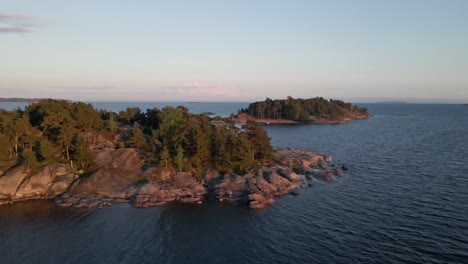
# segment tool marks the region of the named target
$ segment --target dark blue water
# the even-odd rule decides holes
[[[345,178],[333,184],[319,184],[315,187],[303,189],[301,196],[288,196],[277,199],[272,208],[261,211],[252,211],[244,207],[236,207],[214,201],[198,205],[171,204],[163,207],[137,210],[125,204],[92,210],[57,208],[51,203],[43,201],[17,204],[0,208],[0,263],[468,263],[468,107],[459,105],[427,105],[405,104],[395,105],[367,104],[374,118],[338,125],[272,126],[266,128],[274,145],[331,153],[335,160],[348,164],[351,169]],[[222,113],[236,112],[236,106],[218,104],[211,109],[201,110]]]

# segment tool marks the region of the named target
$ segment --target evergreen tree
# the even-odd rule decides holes
[[[2,117],[1,123],[3,133],[8,136],[13,147],[15,157],[18,157],[22,143],[21,141],[27,130],[29,123],[26,117],[19,111],[11,111],[13,112],[5,113]]]
[[[238,150],[237,152],[239,156],[239,168],[238,168],[241,173],[249,172],[257,166],[258,166],[258,162],[255,161],[255,153],[252,146],[250,141],[246,133],[245,132],[241,132],[239,136],[239,141]]]
[[[75,137],[77,132],[75,128],[74,127],[70,125],[65,123],[66,124],[62,124],[59,128],[59,133],[58,133],[56,142],[60,148],[64,158],[69,162],[70,162],[70,166],[73,170],[73,161],[70,154],[73,142],[73,140]]]
[[[88,142],[82,137],[81,136],[77,136],[74,141],[73,146],[73,159],[77,165],[78,169],[86,169],[90,167],[93,163],[93,156],[90,150],[90,146]]]
[[[13,145],[9,137],[4,134],[0,132],[0,161],[6,160],[12,157],[13,155],[13,150],[12,145]]]
[[[57,161],[58,156],[60,156],[59,152],[55,146],[48,140],[46,139],[42,139],[39,144],[39,152],[42,160],[45,164],[49,165]]]
[[[229,158],[229,154],[226,147],[227,141],[227,128],[224,122],[221,121],[215,126],[212,147],[212,154],[213,164],[215,168],[223,172],[227,172],[229,170],[228,166]]]
[[[147,150],[146,145],[146,140],[142,131],[139,124],[136,121],[133,125],[132,130],[130,136],[127,141],[127,144],[131,147],[133,147]]]
[[[265,131],[262,126],[254,121],[249,120],[244,127],[249,138],[252,147],[254,151],[254,159],[263,162],[270,160],[273,150],[270,144],[270,139]]]
[[[112,133],[116,133],[117,131],[117,127],[116,123],[115,116],[114,112],[110,112],[109,114],[108,125],[109,131]]]
[[[30,174],[34,174],[40,167],[40,163],[37,161],[36,154],[32,151],[28,149],[24,151],[23,155],[24,163],[23,163],[26,169],[29,170]]]
[[[146,121],[145,125],[152,128],[153,129],[158,129],[159,121],[159,115],[160,111],[158,108],[155,108],[151,109],[147,109],[146,114]]]
[[[184,169],[185,163],[183,150],[182,146],[179,145],[178,149],[177,154],[174,159],[175,159],[177,167],[180,172]]]
[[[322,97],[319,97],[307,99],[295,99],[289,96],[284,100],[272,100],[268,98],[264,101],[262,101],[251,103],[247,109],[241,109],[238,113],[247,113],[252,116],[260,119],[264,118],[287,119],[303,122],[307,121],[311,116],[321,118],[325,118],[333,120],[351,116],[358,114],[367,114],[367,109],[358,107],[340,100],[335,100],[333,99],[327,100]]]
[[[87,104],[80,102],[76,102],[78,103],[73,103],[72,107],[71,116],[75,121],[75,127],[81,131],[89,131],[94,130],[100,127],[101,122],[99,112],[94,109],[91,104]]]
[[[169,164],[170,158],[170,154],[168,150],[167,146],[164,146],[161,153],[160,160],[161,160],[161,164],[164,164],[164,166],[167,170]]]
[[[171,107],[165,107],[160,111],[159,116],[158,135],[161,142],[168,147],[169,152],[173,155],[176,155],[178,146],[184,144],[186,139],[187,129],[187,120],[186,120],[183,112],[179,109]]]

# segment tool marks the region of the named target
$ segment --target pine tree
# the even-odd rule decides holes
[[[259,163],[255,161],[255,153],[248,137],[246,133],[245,132],[241,132],[239,136],[239,140],[238,149],[237,153],[239,154],[239,168],[240,172],[244,173],[250,171],[255,168],[258,164]]]
[[[0,132],[0,161],[7,160],[7,159],[12,157],[13,153],[12,143],[9,137],[4,134]]]
[[[91,153],[89,144],[83,137],[79,136],[77,136],[74,141],[73,148],[73,160],[78,164],[78,168],[81,169],[86,169],[90,167],[93,163],[94,162],[92,153]]]
[[[57,142],[60,147],[62,152],[65,159],[70,162],[70,166],[73,170],[73,161],[70,154],[73,142],[73,140],[75,137],[77,132],[75,128],[66,122],[64,125],[63,123],[59,129],[59,131],[60,131],[57,137]]]
[[[177,147],[182,144],[184,144],[186,140],[187,126],[187,120],[186,120],[183,112],[179,109],[171,107],[164,107],[159,113],[158,135],[161,142],[168,147],[169,152],[174,156],[177,152]]]
[[[129,138],[127,141],[127,144],[131,147],[139,148],[141,149],[145,149],[146,141],[143,133],[141,129],[139,124],[136,121],[133,125],[130,137]]]
[[[263,162],[270,160],[273,150],[270,144],[270,139],[265,131],[262,126],[254,121],[249,120],[244,127],[249,138],[252,147],[254,151],[254,159]]]
[[[23,153],[24,165],[26,170],[30,170],[29,171],[30,174],[34,174],[40,167],[40,163],[37,161],[36,154],[32,151],[28,149],[26,149]]]
[[[114,112],[110,112],[109,114],[109,118],[108,123],[109,130],[111,133],[115,133],[117,132],[117,128],[115,119],[115,115]]]
[[[167,170],[169,162],[170,158],[170,154],[168,150],[167,146],[164,146],[162,151],[161,154],[160,161],[161,159],[161,164],[164,164],[164,166]]]
[[[43,162],[48,165],[54,163],[59,155],[59,151],[57,149],[50,141],[46,139],[42,139],[39,144],[39,152]]]
[[[179,171],[181,172],[183,169],[185,164],[184,159],[184,155],[182,146],[179,145],[178,149],[177,154],[175,157],[175,160]]]

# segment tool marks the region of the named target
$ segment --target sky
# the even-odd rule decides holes
[[[336,1],[292,0],[288,1],[262,0],[215,1],[199,0],[144,1],[94,0],[66,1],[54,0],[0,0],[0,97],[57,98],[92,101],[246,101],[292,97],[308,98],[318,96],[357,102],[390,101],[468,103],[468,0],[372,0]]]

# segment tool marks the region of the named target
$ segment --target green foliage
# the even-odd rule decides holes
[[[120,111],[119,114],[119,122],[123,123],[124,124],[132,124],[135,122],[137,122],[141,124],[144,124],[145,120],[144,121],[145,115],[140,111],[142,110],[138,107],[129,107],[124,111]]]
[[[46,164],[51,164],[57,161],[58,157],[60,157],[60,153],[56,146],[48,140],[46,139],[42,139],[39,144],[39,152],[42,162]]]
[[[107,122],[108,124],[109,131],[112,133],[116,133],[117,131],[117,126],[115,118],[115,114],[112,112],[109,113],[109,118]]]
[[[244,128],[247,134],[252,151],[253,151],[254,159],[261,162],[265,162],[270,161],[273,150],[270,144],[270,139],[265,131],[261,125],[251,120],[249,120],[243,128]]]
[[[284,100],[273,100],[268,98],[264,101],[251,103],[247,109],[241,109],[238,113],[246,113],[257,118],[288,119],[303,122],[307,121],[310,117],[325,118],[333,120],[339,120],[340,118],[349,117],[355,115],[367,115],[367,109],[358,107],[342,101],[333,99],[327,100],[321,97],[306,99],[295,99],[289,96]]]
[[[145,123],[144,125],[149,127],[154,130],[157,129],[158,129],[159,121],[160,110],[158,108],[155,108],[151,109],[147,109],[146,114]]]
[[[89,171],[93,168],[93,157],[89,143],[83,136],[93,134],[105,135],[111,141],[119,131],[128,136],[126,142],[120,142],[122,147],[128,146],[154,153],[160,162],[161,169],[176,168],[180,171],[191,171],[199,175],[206,169],[216,169],[223,172],[249,172],[271,158],[271,148],[268,136],[262,127],[252,122],[240,129],[231,118],[211,117],[204,115],[190,114],[186,107],[166,107],[160,110],[154,107],[143,112],[137,107],[128,108],[118,114],[103,110],[97,111],[90,104],[48,99],[27,106],[25,110],[5,111],[0,109],[0,165],[18,161],[23,162],[28,169],[36,169],[43,165],[68,162],[73,169]],[[270,109],[269,105],[280,106],[279,102],[269,99],[255,110],[263,116],[280,116],[281,106]],[[123,129],[129,124],[133,124],[131,131]]]
[[[86,104],[81,102],[77,102],[72,105],[73,109],[71,113],[71,117],[75,120],[75,124],[77,128],[81,128],[84,131],[89,131],[94,130],[99,128],[101,124],[100,116],[99,112],[95,110],[91,104]]]
[[[178,145],[182,146],[185,142],[187,123],[186,117],[182,111],[178,109],[171,107],[164,107],[159,113],[158,137],[159,141],[168,147],[169,152],[174,156],[177,152]]]
[[[127,145],[130,147],[133,147],[142,149],[146,147],[146,140],[142,131],[139,124],[136,121],[133,125],[130,135],[127,141]]]
[[[9,139],[4,141],[4,143],[9,143],[8,149],[12,150],[13,154],[17,157],[21,148],[24,144],[26,140],[28,135],[32,129],[28,121],[27,115],[20,111],[13,111],[9,112],[3,111],[0,114],[0,131]]]
[[[170,154],[167,148],[167,146],[164,146],[162,151],[161,154],[160,159],[161,163],[160,164],[164,166],[167,169],[169,165],[170,159]]]
[[[91,167],[94,163],[93,158],[93,156],[90,150],[90,146],[88,142],[82,137],[78,136],[74,139],[72,151],[72,158],[75,162],[77,165],[77,169],[87,169]]]
[[[23,153],[23,163],[26,169],[29,170],[29,173],[32,174],[36,173],[40,167],[41,165],[38,161],[36,155],[33,151],[29,150],[25,150]]]
[[[181,146],[179,146],[178,149],[177,154],[174,158],[174,159],[176,162],[177,167],[179,171],[182,171],[185,165],[185,160],[183,150]]]
[[[6,160],[12,157],[13,155],[13,150],[12,145],[13,145],[11,140],[8,136],[1,132],[0,133],[0,160]]]

